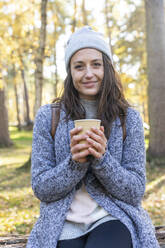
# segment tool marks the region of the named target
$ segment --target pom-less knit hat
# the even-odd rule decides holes
[[[104,40],[102,34],[93,30],[92,29],[91,27],[87,26],[86,26],[82,28],[76,31],[76,32],[72,34],[67,43],[65,51],[65,60],[66,70],[68,70],[70,60],[74,53],[81,49],[86,48],[93,48],[98,50],[102,52],[107,55],[111,60],[112,58],[112,57],[109,46]]]

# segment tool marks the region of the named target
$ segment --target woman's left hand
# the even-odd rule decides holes
[[[107,144],[107,140],[104,133],[104,127],[102,126],[101,125],[100,129],[95,128],[91,128],[91,130],[86,132],[86,134],[90,137],[86,139],[91,146],[88,149],[88,150],[92,156],[93,154],[93,156],[98,159],[102,157],[102,156],[105,152]]]

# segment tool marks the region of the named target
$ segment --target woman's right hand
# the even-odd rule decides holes
[[[75,161],[80,163],[84,163],[87,162],[87,158],[86,157],[90,154],[88,150],[88,149],[90,146],[87,142],[83,144],[80,144],[79,142],[87,139],[89,137],[85,134],[80,134],[80,132],[82,129],[82,127],[77,127],[79,128],[73,128],[70,132],[71,140],[70,149],[71,147],[72,159]]]

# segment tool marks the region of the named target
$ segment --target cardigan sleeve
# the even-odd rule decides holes
[[[32,170],[31,168],[32,176],[32,188],[36,197],[45,202],[49,202],[56,201],[66,196],[78,183],[84,176],[88,168],[87,163],[78,163],[72,160],[70,152],[60,164],[56,164],[56,161],[54,147],[54,141],[51,136],[51,110],[50,105],[46,105],[40,108],[36,116],[35,121],[33,132],[32,153]]]
[[[127,117],[126,124],[127,135],[123,145],[123,150],[122,159],[120,163],[116,158],[115,159],[108,149],[101,159],[95,160],[95,163],[92,164],[92,169],[98,179],[104,187],[108,194],[113,197],[124,202],[134,206],[139,205],[144,194],[145,188],[146,177],[145,176],[145,154],[144,133],[142,120],[139,113],[132,109],[128,111]]]

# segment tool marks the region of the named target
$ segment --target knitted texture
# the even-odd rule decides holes
[[[145,157],[144,138],[142,121],[139,113],[131,108],[128,108],[126,122],[126,132],[127,136],[123,145],[122,129],[120,125],[120,120],[118,117],[113,123],[105,155],[100,159],[94,159],[93,161],[82,164],[73,161],[70,152],[70,136],[69,132],[74,126],[73,120],[64,121],[65,114],[64,110],[61,110],[60,121],[57,128],[55,139],[54,141],[51,136],[51,109],[50,105],[45,105],[40,108],[36,117],[33,134],[32,157],[32,188],[37,198],[41,200],[40,209],[40,216],[32,230],[27,244],[27,248],[56,248],[59,236],[62,230],[66,215],[75,194],[76,186],[83,178],[88,192],[93,199],[103,208],[126,225],[131,234],[133,244],[133,248],[158,248],[159,245],[155,237],[154,229],[150,219],[147,213],[141,206],[141,202],[145,189]],[[90,165],[91,169],[87,170]]]
[[[87,26],[84,27],[78,30],[72,34],[67,43],[65,51],[65,59],[66,71],[68,68],[70,60],[74,53],[81,49],[86,48],[93,48],[98,50],[106,54],[109,58],[110,59],[112,59],[112,57],[109,45],[104,41],[103,36],[102,34],[93,30],[92,29],[91,27]]]

